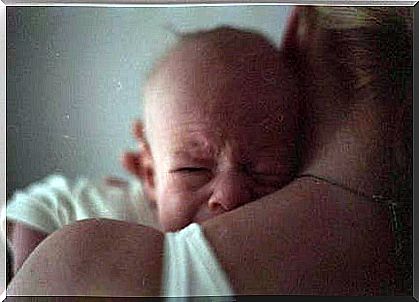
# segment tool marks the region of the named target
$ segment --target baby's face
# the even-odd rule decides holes
[[[154,188],[159,220],[164,231],[174,231],[182,228],[193,222],[201,222],[255,200],[279,189],[292,179],[295,167],[296,107],[291,99],[296,97],[294,83],[288,83],[286,71],[281,72],[282,76],[279,82],[274,82],[257,70],[253,73],[235,73],[219,62],[197,64],[190,57],[187,63],[176,57],[149,84],[145,96],[149,105],[147,112],[146,129],[149,139],[154,168]]]

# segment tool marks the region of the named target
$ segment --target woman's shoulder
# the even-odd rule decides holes
[[[160,291],[163,242],[163,234],[151,228],[127,222],[104,219],[90,219],[77,222],[51,234],[30,256],[12,282],[8,292],[13,295],[32,295],[36,294],[49,295],[104,295],[108,296],[129,295],[144,296],[159,295]]]
[[[139,239],[144,240],[156,236],[158,237],[163,236],[163,233],[155,229],[139,224],[125,221],[102,218],[94,218],[92,219],[87,219],[78,221],[70,225],[65,226],[61,229],[53,233],[50,237],[54,237],[71,236],[71,239],[88,240],[93,240],[91,239],[106,241],[112,238],[116,240],[114,243],[129,238],[133,238],[133,240]]]
[[[368,294],[382,294],[382,286],[386,287],[395,274],[390,252],[394,246],[394,238],[391,228],[388,208],[364,200],[323,183],[318,183],[305,179],[295,181],[283,189],[254,202],[215,218],[203,224],[205,234],[229,277],[235,291],[239,294],[253,294],[262,292],[266,294],[351,295]]]

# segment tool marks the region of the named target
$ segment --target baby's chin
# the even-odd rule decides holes
[[[202,211],[198,213],[197,214],[192,221],[192,222],[200,224],[221,214],[222,213],[214,213],[207,211]]]
[[[167,232],[176,232],[181,230],[189,225],[194,222],[194,221],[190,219],[186,219],[185,217],[176,217],[176,218],[164,221],[160,221],[161,229],[162,231]]]
[[[189,225],[193,223],[197,223],[200,224],[221,214],[221,213],[217,214],[211,213],[208,211],[202,211],[197,214],[193,219],[179,219],[179,217],[176,219],[169,221],[165,223],[161,223],[161,229],[165,232],[176,232],[181,230]]]

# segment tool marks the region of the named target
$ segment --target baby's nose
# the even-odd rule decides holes
[[[230,211],[242,205],[252,201],[251,187],[251,183],[248,176],[242,173],[238,172],[229,172],[219,176],[214,186],[212,195],[208,201],[208,205],[209,209],[213,212],[225,212]]]

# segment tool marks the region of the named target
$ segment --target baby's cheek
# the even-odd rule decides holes
[[[158,210],[158,215],[161,226],[164,231],[176,231],[186,226],[192,222],[193,212],[194,211],[193,204],[190,200],[190,196],[184,193],[177,190],[165,190],[158,198],[157,204]]]

